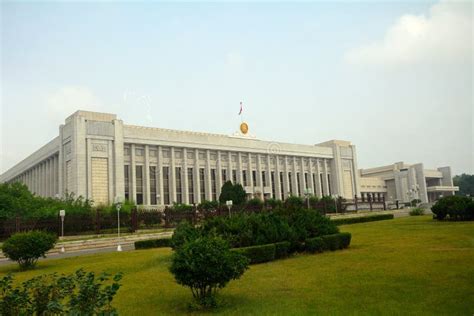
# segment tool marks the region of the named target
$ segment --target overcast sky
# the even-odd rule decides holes
[[[310,3],[290,4],[256,3],[229,4],[113,3],[2,3],[1,48],[1,173],[58,135],[58,127],[68,115],[79,109],[116,113],[127,124],[230,134],[237,130],[240,120],[238,114],[240,101],[244,101],[244,119],[248,122],[251,133],[261,139],[306,144],[313,144],[332,139],[347,139],[357,146],[359,167],[366,168],[402,161],[409,163],[423,162],[427,168],[451,165],[454,173],[474,173],[473,122],[473,7],[471,2]]]

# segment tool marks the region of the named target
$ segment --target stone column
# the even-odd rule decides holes
[[[201,203],[201,198],[200,179],[200,173],[199,168],[200,170],[199,155],[199,150],[197,149],[195,149],[195,162],[194,175],[194,179],[195,187],[194,185],[195,200],[197,204],[200,203]]]
[[[174,147],[171,147],[170,152],[170,159],[171,163],[170,164],[170,179],[171,177],[170,186],[170,203],[177,202],[176,187],[176,171],[175,154]]]
[[[291,193],[290,194],[289,179],[289,168],[288,161],[289,157],[285,156],[284,159],[284,172],[283,176],[284,196],[285,199],[288,198]]]
[[[298,191],[297,174],[298,170],[297,169],[296,157],[292,157],[293,170],[292,183],[293,188],[294,192],[294,195],[299,196]]]
[[[182,195],[183,203],[185,204],[189,204],[189,188],[188,177],[187,152],[187,148],[183,148],[183,153],[182,172]]]
[[[131,144],[130,149],[130,155],[131,159],[130,164],[130,173],[131,185],[129,185],[130,191],[130,199],[136,202],[136,157],[136,153],[135,144]]]
[[[329,191],[328,176],[327,163],[326,159],[324,159],[322,160],[323,176],[323,181],[322,186],[323,184],[323,189],[324,195],[328,195],[330,194]]]
[[[311,158],[309,158],[309,168],[308,172],[309,182],[310,190],[311,194],[316,195],[316,190],[314,181],[313,177],[314,173],[313,164],[313,159]]]
[[[283,198],[281,194],[281,186],[284,184],[280,182],[280,160],[279,156],[275,156],[275,181],[276,189],[275,187],[276,195],[276,199],[282,200]]]
[[[221,189],[223,185],[222,176],[222,166],[221,155],[221,151],[217,150],[217,171],[216,175],[217,179],[216,178],[217,188],[217,198],[218,200],[221,193]]]
[[[206,166],[205,175],[206,195],[206,199],[210,201],[212,200],[212,194],[211,175],[210,155],[210,150],[206,150]]]
[[[243,172],[242,163],[242,157],[241,152],[238,152],[237,155],[237,180],[243,187],[243,181],[242,170]]]
[[[159,199],[157,202],[158,205],[164,205],[164,199],[163,178],[163,163],[162,147],[158,145],[158,151],[157,174],[157,180],[158,186],[157,191],[159,195]]]
[[[305,190],[307,187],[308,189],[308,184],[306,183],[305,174],[305,166],[304,157],[301,157],[300,160],[301,167],[300,176],[300,192],[302,196],[304,196]]]
[[[233,165],[232,159],[232,155],[230,151],[228,153],[228,179],[234,184],[235,184],[233,180],[233,176],[232,169],[233,171],[232,163]]]
[[[150,166],[149,149],[149,145],[145,145],[144,167],[144,186],[143,190],[144,198],[144,204],[147,205],[151,205],[150,190]]]

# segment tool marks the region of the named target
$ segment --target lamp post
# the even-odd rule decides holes
[[[309,198],[311,194],[311,190],[310,188],[306,188],[304,191],[304,194],[307,201],[307,209],[311,208],[310,207]]]
[[[122,200],[120,197],[116,197],[115,202],[116,200],[117,218],[118,236],[118,240],[117,251],[122,251],[122,248],[120,242],[120,211],[122,204]]]
[[[65,238],[64,237],[64,224],[65,210],[61,210],[60,209],[59,214],[61,218],[61,239]],[[64,245],[62,245],[60,252],[62,253],[66,252],[65,251]]]
[[[337,202],[338,196],[339,195],[335,194],[333,196],[335,204],[335,211],[337,215]]]
[[[229,213],[229,217],[231,217],[231,210],[233,203],[233,201],[232,200],[228,200],[227,202],[226,200],[226,205],[228,208]]]

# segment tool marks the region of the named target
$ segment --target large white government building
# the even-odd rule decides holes
[[[157,207],[174,203],[198,203],[204,200],[217,200],[223,183],[228,180],[242,184],[249,197],[285,199],[290,195],[335,195],[350,199],[356,197],[383,197],[388,201],[407,202],[416,198],[424,202],[431,202],[443,195],[452,195],[458,188],[453,186],[450,166],[432,170],[424,169],[422,164],[409,165],[401,163],[375,168],[358,170],[356,147],[347,141],[334,140],[314,145],[303,145],[264,141],[248,135],[246,128],[232,136],[126,125],[113,114],[82,111],[77,111],[65,120],[65,124],[60,125],[58,136],[25,159],[0,176],[0,182],[23,182],[33,192],[41,196],[58,197],[67,192],[93,200],[95,204],[110,204],[118,198],[130,199],[141,205]]]

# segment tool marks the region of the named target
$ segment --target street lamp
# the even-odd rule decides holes
[[[304,191],[305,198],[307,199],[307,209],[311,208],[310,207],[309,198],[311,194],[311,190],[310,188],[306,188]]]
[[[118,241],[117,250],[118,252],[122,251],[122,248],[120,242],[120,210],[122,205],[122,201],[121,197],[117,197],[115,198],[117,213],[117,220],[118,234],[118,238],[117,243]]]
[[[229,213],[229,217],[231,217],[231,210],[233,203],[233,201],[232,200],[228,200],[227,202],[226,200],[226,205],[228,208]]]
[[[335,211],[337,215],[337,202],[338,196],[339,195],[335,194],[333,196],[335,204]]]
[[[60,209],[59,214],[61,218],[61,239],[65,238],[64,237],[64,224],[65,210],[61,210]],[[64,245],[62,245],[60,252],[62,253],[66,252],[65,251]]]

